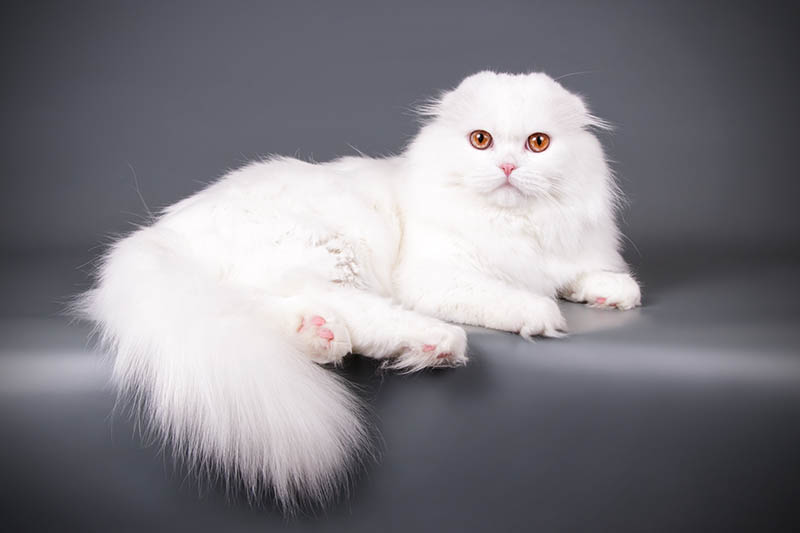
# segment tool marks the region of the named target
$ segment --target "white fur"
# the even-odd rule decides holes
[[[471,324],[531,335],[559,336],[567,327],[554,300],[558,293],[577,301],[627,308],[639,304],[639,290],[618,252],[614,185],[600,144],[590,130],[603,124],[589,114],[580,99],[543,74],[515,75],[481,72],[425,108],[426,123],[403,155],[382,159],[349,157],[317,165],[282,157],[246,166],[167,210],[154,224],[115,244],[101,265],[96,288],[85,295],[81,305],[115,355],[114,382],[141,406],[152,428],[194,466],[222,473],[256,495],[266,487],[290,511],[301,501],[326,502],[337,492],[359,454],[369,446],[359,403],[334,375],[313,363],[336,363],[350,351],[385,360],[388,367],[412,371],[432,366],[456,366],[467,362],[465,331],[446,322]],[[550,134],[551,146],[541,154],[524,149],[527,137],[536,131]],[[467,139],[474,129],[488,130],[495,139],[491,149],[475,150]],[[499,164],[508,162],[516,165],[509,188]]]

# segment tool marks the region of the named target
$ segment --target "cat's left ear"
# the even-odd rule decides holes
[[[575,117],[578,126],[582,129],[598,129],[606,131],[613,129],[612,125],[608,122],[598,117],[591,113],[587,104],[584,98],[578,94],[569,92],[567,101],[565,104],[569,109],[569,116]]]

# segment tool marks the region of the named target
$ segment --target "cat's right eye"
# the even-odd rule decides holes
[[[475,130],[470,134],[469,138],[472,145],[475,149],[483,150],[491,146],[492,142],[492,137],[487,131],[483,130]]]

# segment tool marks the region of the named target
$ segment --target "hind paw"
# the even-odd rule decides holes
[[[464,365],[467,361],[466,351],[467,347],[467,339],[465,331],[460,327],[449,325],[438,326],[427,329],[421,336],[423,341],[415,340],[408,343],[397,357],[389,366],[397,370],[415,371],[430,367],[451,367]]]
[[[309,355],[315,362],[322,364],[339,362],[344,356],[351,352],[352,346],[349,333],[345,325],[329,314],[327,318],[317,314],[309,314],[300,317],[296,330],[297,338],[301,341],[303,351]]]

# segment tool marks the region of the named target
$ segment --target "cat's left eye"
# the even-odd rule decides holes
[[[550,136],[544,133],[539,132],[533,134],[529,136],[527,143],[530,150],[537,153],[542,152],[548,148],[550,144]]]

